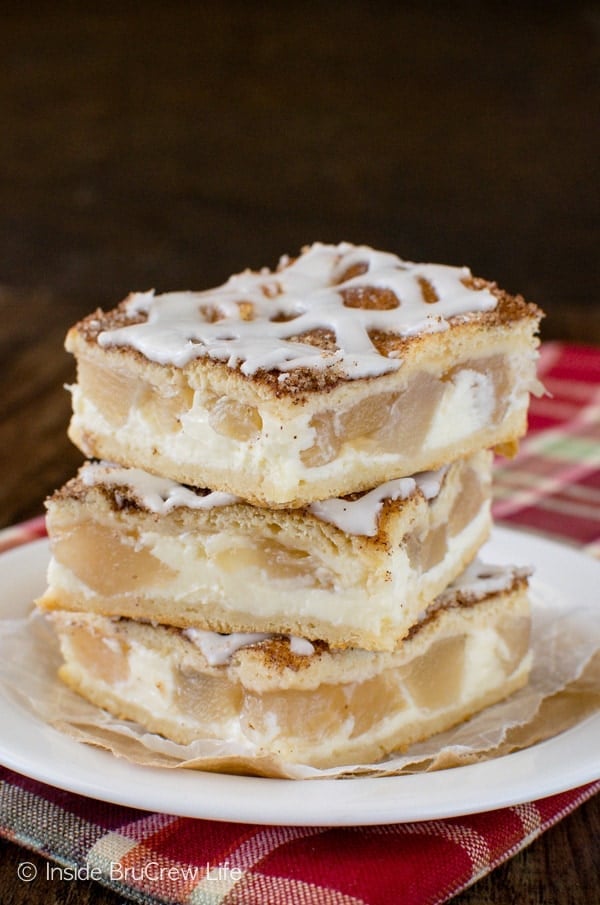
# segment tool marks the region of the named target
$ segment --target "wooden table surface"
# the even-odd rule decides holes
[[[99,305],[110,308],[131,289],[209,288],[235,271],[268,264],[314,240],[364,242],[414,259],[463,264],[540,304],[547,311],[543,337],[600,344],[597,267],[598,109],[597,67],[600,9],[592,3],[508,5],[467,3],[294,2],[121,3],[4,3],[0,22],[0,527],[41,512],[43,497],[70,477],[82,458],[65,437],[70,401],[62,386],[73,378],[73,365],[61,347],[67,325]],[[598,900],[600,801],[593,800],[455,901],[462,903],[533,903],[585,905]],[[0,903],[118,903],[123,899],[94,884],[39,880],[30,885],[17,881],[16,866],[26,853],[6,841],[0,844]]]

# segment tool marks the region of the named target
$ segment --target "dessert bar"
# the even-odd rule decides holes
[[[332,646],[390,650],[403,637],[437,594],[464,569],[487,538],[491,526],[490,505],[492,454],[485,450],[438,470],[391,481],[364,493],[313,503],[304,508],[268,510],[223,493],[197,490],[137,469],[90,462],[47,502],[47,524],[53,556],[48,573],[48,589],[39,604],[44,608],[84,610],[108,616],[125,616],[183,627],[192,625],[222,632],[275,631],[326,641]]]
[[[535,375],[538,324],[543,313],[534,305],[500,290],[495,284],[473,276],[468,268],[412,263],[365,246],[313,244],[296,259],[283,258],[275,270],[246,271],[230,278],[224,285],[205,292],[135,293],[110,312],[97,311],[69,330],[66,346],[77,358],[78,378],[72,389],[73,409],[69,435],[87,456],[137,467],[186,484],[234,494],[263,507],[288,508],[368,489],[392,479],[436,468],[485,447],[512,453],[525,430],[529,393],[539,390]]]
[[[489,567],[477,562],[451,587],[440,596],[394,651],[332,650],[324,643],[279,635],[249,634],[223,635],[192,628],[184,629],[59,610],[50,615],[59,637],[64,661],[60,677],[88,700],[120,718],[138,721],[145,729],[184,744],[199,739],[222,740],[250,759],[273,754],[291,762],[323,767],[380,760],[383,756],[452,726],[510,694],[526,683],[530,667],[529,636],[530,621],[526,574],[509,567]]]

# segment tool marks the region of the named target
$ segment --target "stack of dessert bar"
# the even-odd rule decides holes
[[[312,245],[272,270],[242,272],[210,292],[134,293],[111,312],[96,311],[70,330],[66,344],[78,362],[70,436],[90,461],[47,502],[52,555],[46,592],[38,603],[55,625],[64,659],[60,677],[97,706],[183,744],[199,739],[221,740],[257,757],[268,755],[320,767],[377,760],[469,717],[525,684],[530,666],[527,572],[512,566],[485,566],[476,557],[489,532],[492,450],[512,453],[526,427],[529,393],[534,390],[539,309],[460,268],[407,262],[390,253],[345,243]]]

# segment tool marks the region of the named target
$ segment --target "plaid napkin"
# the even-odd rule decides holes
[[[288,905],[291,901],[313,905],[384,905],[392,900],[410,905],[441,905],[505,861],[600,790],[600,781],[534,802],[467,817],[384,826],[339,828],[259,826],[189,819],[113,805],[54,789],[0,767],[0,834],[71,868],[78,877],[95,879],[135,902],[225,905]],[[552,343],[543,346],[539,372],[550,395],[532,402],[530,432],[515,460],[497,463],[495,518],[575,543],[600,556],[600,350]],[[41,517],[0,533],[0,551],[44,535]]]
[[[538,373],[548,394],[531,400],[528,434],[521,444],[518,456],[513,460],[499,460],[494,475],[495,497],[494,513],[495,519],[584,546],[587,551],[600,558],[600,349],[556,343],[542,344]]]

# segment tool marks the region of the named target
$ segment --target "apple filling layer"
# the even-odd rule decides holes
[[[280,636],[254,639],[246,647],[241,636],[227,660],[211,666],[204,648],[193,642],[194,634],[171,628],[64,611],[52,613],[64,659],[61,677],[85,698],[122,718],[136,720],[146,728],[184,744],[199,739],[219,739],[243,746],[247,753],[278,755],[289,761],[323,767],[376,759],[460,722],[526,683],[529,667],[529,609],[525,579],[515,578],[504,588],[465,605],[465,597],[446,598],[392,653],[377,653],[361,650],[332,651],[320,642],[308,646],[308,652],[294,653],[289,640]]]
[[[318,405],[275,405],[271,399],[239,399],[206,387],[192,388],[180,370],[164,385],[108,360],[80,357],[78,364],[78,383],[73,389],[74,414],[70,435],[87,455],[144,468],[188,484],[232,492],[259,505],[272,507],[301,506],[312,501],[368,488],[387,479],[427,469],[480,448],[514,444],[524,430],[529,391],[534,385],[534,359],[532,354],[511,354],[505,349],[464,360],[446,369],[416,371],[404,387],[368,392],[362,387],[358,400],[355,393],[318,397]]]
[[[490,424],[499,425],[506,414],[510,401],[511,376],[510,361],[506,356],[498,354],[469,360],[441,375],[423,371],[416,374],[408,387],[401,391],[390,391],[370,395],[340,411],[326,408],[313,415],[307,423],[313,442],[299,454],[302,464],[308,468],[324,465],[338,457],[345,443],[357,450],[379,453],[395,453],[400,447],[406,455],[416,454],[423,445],[443,397],[450,395],[456,386],[463,386],[478,410],[472,415],[485,414]],[[91,360],[82,360],[79,365],[78,378],[81,391],[113,428],[124,428],[133,409],[155,429],[175,434],[185,430],[186,418],[192,419],[194,406],[205,411],[208,428],[220,436],[239,442],[258,441],[269,418],[267,414],[263,417],[258,407],[214,392],[196,393],[181,380],[176,390],[170,387],[166,394],[161,386]],[[204,412],[198,414],[204,422]]]
[[[475,555],[490,530],[491,453],[482,452],[439,471],[393,482],[365,494],[342,500],[324,502],[304,510],[267,510],[215,494],[202,495],[137,470],[90,464],[49,501],[47,522],[52,548],[48,590],[40,602],[46,608],[85,609],[108,616],[128,616],[184,627],[191,625],[221,631],[276,631],[326,641],[333,646],[390,649],[406,634],[417,617]]]

